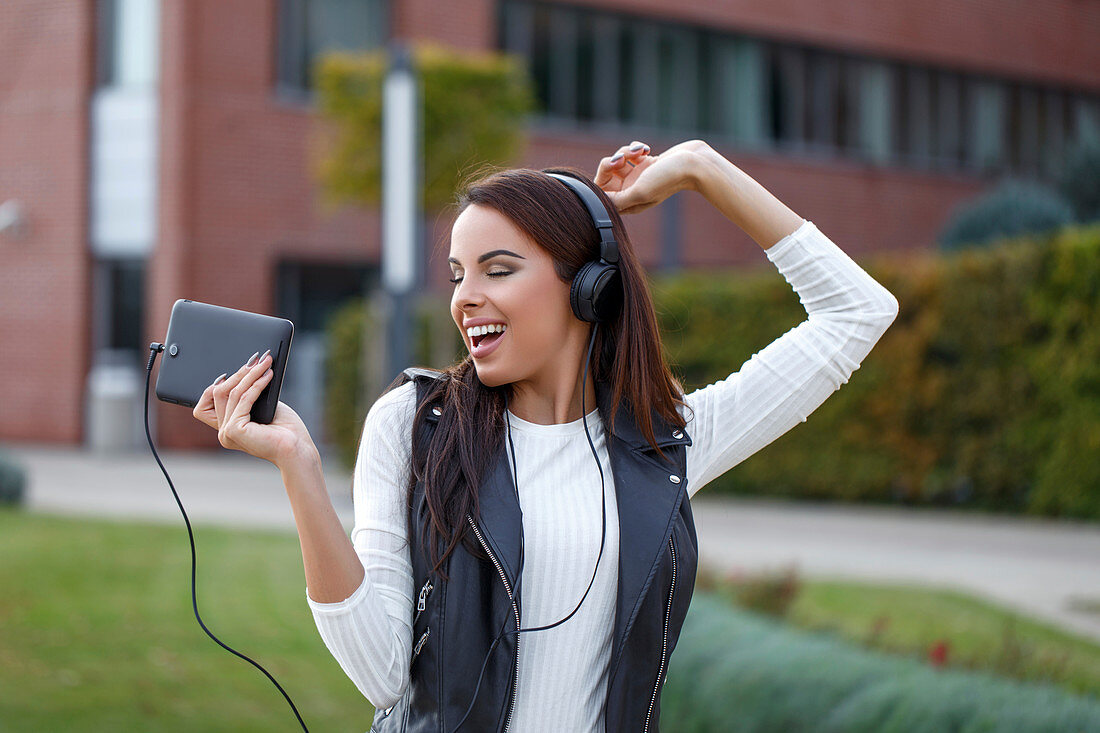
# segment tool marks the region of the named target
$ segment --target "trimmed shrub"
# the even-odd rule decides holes
[[[1074,696],[1050,686],[1025,684],[972,672],[936,669],[914,659],[889,656],[864,650],[827,635],[795,630],[777,622],[736,609],[709,594],[696,592],[671,661],[661,701],[661,728],[684,733],[735,732],[752,733],[797,733],[804,731],[839,733],[989,732],[1068,731],[1100,730],[1100,704],[1088,698]]]
[[[861,264],[902,303],[897,319],[847,382],[800,424],[707,486],[705,491],[811,499],[941,505],[1100,519],[1100,469],[1091,457],[1100,432],[1100,225],[1003,242],[999,246],[940,255],[922,253]],[[749,358],[806,317],[795,293],[772,272],[661,277],[653,287],[666,346],[689,391],[727,377]]]
[[[347,470],[354,466],[366,415],[382,390],[397,374],[367,375],[370,370],[362,358],[371,348],[363,342],[368,306],[361,297],[349,301],[332,315],[326,325],[327,349],[325,372],[325,428],[338,458]],[[413,353],[409,366],[432,366],[437,368],[451,358],[463,344],[461,337],[450,318],[449,313],[445,313],[445,323],[441,323],[438,311],[442,307],[437,300],[425,299],[413,303],[415,324],[411,346]],[[379,318],[371,316],[371,323],[380,322]]]
[[[954,250],[969,246],[987,244],[996,240],[1052,230],[1074,222],[1072,206],[1056,191],[1039,183],[1021,180],[1005,179],[992,191],[956,209],[940,237],[940,247],[945,250]]]

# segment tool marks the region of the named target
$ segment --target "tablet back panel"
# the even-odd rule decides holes
[[[163,401],[194,407],[203,391],[223,372],[233,375],[255,352],[261,353],[270,348],[273,356],[273,378],[252,406],[251,419],[257,423],[270,424],[277,405],[293,335],[293,324],[290,320],[209,304],[181,299],[174,304],[156,383],[156,396]]]

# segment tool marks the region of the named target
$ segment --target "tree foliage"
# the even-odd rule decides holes
[[[440,208],[451,201],[460,182],[469,171],[487,165],[504,165],[517,157],[524,143],[523,123],[536,104],[531,80],[521,57],[495,52],[462,52],[437,45],[421,44],[414,46],[412,56],[419,83],[423,148],[422,190],[425,209]],[[315,169],[327,204],[334,205],[347,202],[376,203],[381,199],[382,131],[382,89],[388,62],[385,50],[365,53],[334,52],[320,59],[317,75],[318,107],[323,123]]]

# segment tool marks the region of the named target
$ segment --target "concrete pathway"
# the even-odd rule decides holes
[[[722,570],[779,569],[794,562],[806,576],[912,582],[969,591],[1100,640],[1100,525],[974,514],[940,510],[791,503],[707,496],[705,489],[692,500],[703,564]],[[183,523],[166,480],[150,451],[101,456],[83,450],[30,444],[7,444],[30,473],[27,506],[31,511],[128,518]],[[218,448],[208,453],[158,451],[194,525],[293,528],[293,519],[278,470],[269,463],[241,453]],[[350,531],[353,521],[350,474],[337,469],[334,457],[324,460],[327,488],[344,525]]]

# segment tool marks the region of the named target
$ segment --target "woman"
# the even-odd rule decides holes
[[[400,378],[373,404],[364,424],[353,480],[356,526],[348,539],[328,499],[317,449],[297,415],[281,402],[270,426],[249,422],[249,409],[272,375],[267,354],[207,388],[193,414],[219,431],[221,445],[265,458],[279,467],[292,505],[303,552],[308,601],[323,640],[350,678],[378,710],[372,730],[657,731],[660,690],[693,588],[698,548],[688,499],[698,490],[802,421],[850,376],[897,315],[898,301],[826,237],[708,145],[696,139],[655,155],[639,141],[601,160],[594,180],[618,244],[621,305],[600,324],[581,319],[570,304],[571,282],[581,266],[600,257],[600,235],[578,192],[546,172],[517,170],[494,173],[467,186],[451,233],[452,315],[471,354],[440,374]],[[798,294],[809,316],[723,380],[685,395],[662,357],[651,298],[619,214],[643,211],[684,188],[698,192],[756,241]]]

